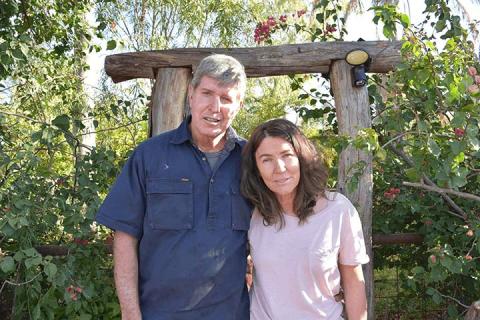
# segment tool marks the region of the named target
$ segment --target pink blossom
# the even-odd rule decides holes
[[[476,84],[480,84],[480,75],[476,75],[474,78]]]
[[[474,84],[472,86],[471,84],[468,88],[468,91],[472,94],[474,94],[480,92],[480,89],[478,85]]]
[[[475,67],[471,66],[469,68],[468,66],[468,71],[469,75],[473,77],[473,76],[477,75],[477,71]]]
[[[279,18],[279,20],[283,23],[285,23],[287,20],[287,15],[281,15]]]
[[[276,24],[275,18],[271,16],[270,16],[267,21],[267,24],[272,27],[274,27]]]

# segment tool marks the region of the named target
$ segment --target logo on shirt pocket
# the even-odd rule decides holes
[[[184,178],[177,180],[159,179],[151,178],[147,180],[146,190],[147,196],[147,208],[146,210],[148,222],[152,229],[179,230],[192,228],[194,220],[193,215],[193,183],[188,179]]]

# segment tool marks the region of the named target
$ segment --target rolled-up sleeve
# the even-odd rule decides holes
[[[366,251],[360,216],[354,206],[348,203],[348,207],[344,209],[341,230],[341,243],[339,255],[339,263],[346,265],[355,265],[364,264],[369,262],[369,258]]]
[[[101,224],[111,229],[125,232],[139,239],[143,236],[143,224],[145,213],[145,175],[143,159],[137,148],[132,154],[126,163],[96,215],[96,221]]]

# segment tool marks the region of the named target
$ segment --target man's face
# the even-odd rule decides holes
[[[213,78],[207,76],[203,76],[199,84],[194,90],[193,86],[189,88],[189,102],[191,110],[192,118],[191,124],[192,136],[202,139],[214,139],[220,135],[224,134],[243,104],[240,91],[237,84],[224,86],[221,86],[218,81]]]

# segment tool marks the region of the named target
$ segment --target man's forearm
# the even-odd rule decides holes
[[[138,258],[137,239],[126,233],[120,231],[116,231],[113,245],[114,259],[114,275],[116,288],[121,308],[122,320],[136,320],[141,319],[138,284]]]

